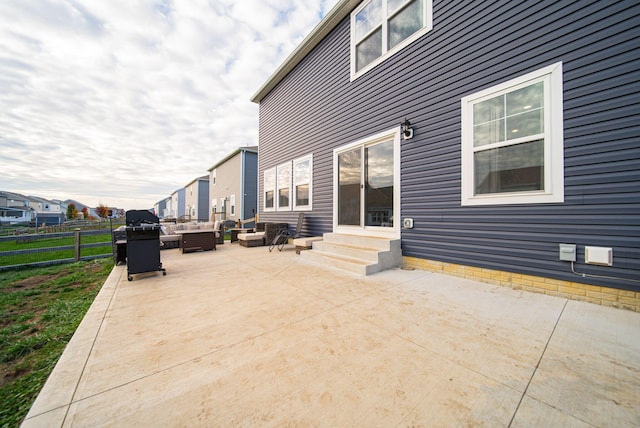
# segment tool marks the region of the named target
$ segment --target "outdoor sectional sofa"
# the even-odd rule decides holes
[[[165,249],[174,248],[178,248],[181,236],[178,232],[181,231],[192,231],[196,230],[207,231],[215,231],[216,243],[219,244],[224,244],[224,236],[222,232],[222,226],[224,222],[216,221],[213,223],[209,222],[193,223],[163,224],[161,228],[162,232],[160,236],[161,248]]]

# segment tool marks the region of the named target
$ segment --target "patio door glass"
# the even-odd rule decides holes
[[[338,224],[343,225],[361,226],[361,207],[362,159],[362,147],[354,149],[338,154]]]
[[[338,226],[354,226],[362,228],[373,227],[393,227],[394,191],[394,141],[391,139],[386,141],[378,142],[374,144],[364,145],[339,153],[337,157],[338,165]]]
[[[365,163],[364,161],[365,173],[364,205],[365,211],[365,226],[388,227],[393,227],[394,187],[393,139],[365,147]]]

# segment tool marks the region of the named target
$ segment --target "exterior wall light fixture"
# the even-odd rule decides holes
[[[401,130],[403,139],[406,140],[411,139],[413,136],[413,128],[411,128],[411,123],[405,118],[404,122],[402,123],[401,124]]]

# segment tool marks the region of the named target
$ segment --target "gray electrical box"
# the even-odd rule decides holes
[[[559,259],[562,261],[567,261],[576,262],[576,244],[559,244]]]

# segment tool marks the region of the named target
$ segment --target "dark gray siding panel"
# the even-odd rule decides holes
[[[398,125],[406,116],[414,126],[414,139],[402,142],[401,216],[414,218],[416,228],[402,231],[403,255],[588,283],[640,290],[637,282],[573,276],[568,263],[558,261],[558,243],[578,244],[578,270],[591,274],[640,279],[640,11],[639,2],[573,1],[507,1],[434,1],[434,30],[353,82],[349,78],[349,18],[344,21],[260,103],[260,182],[263,170],[311,152],[314,156],[314,209],[308,215],[305,233],[316,234],[332,231],[332,149]],[[563,61],[565,173],[565,203],[552,204],[480,207],[461,207],[460,98],[559,61]],[[614,267],[601,267],[584,264],[584,245],[613,247]],[[297,212],[283,213],[262,213],[262,220],[281,220],[295,223]]]
[[[209,203],[209,180],[205,181],[197,180],[198,190],[198,210],[197,215],[198,221],[208,221],[209,217],[209,212],[210,208]]]
[[[243,152],[244,156],[244,175],[243,179],[244,181],[244,209],[243,218],[250,218],[254,216],[253,210],[257,210],[257,182],[258,160],[258,155],[255,153],[247,152]]]

